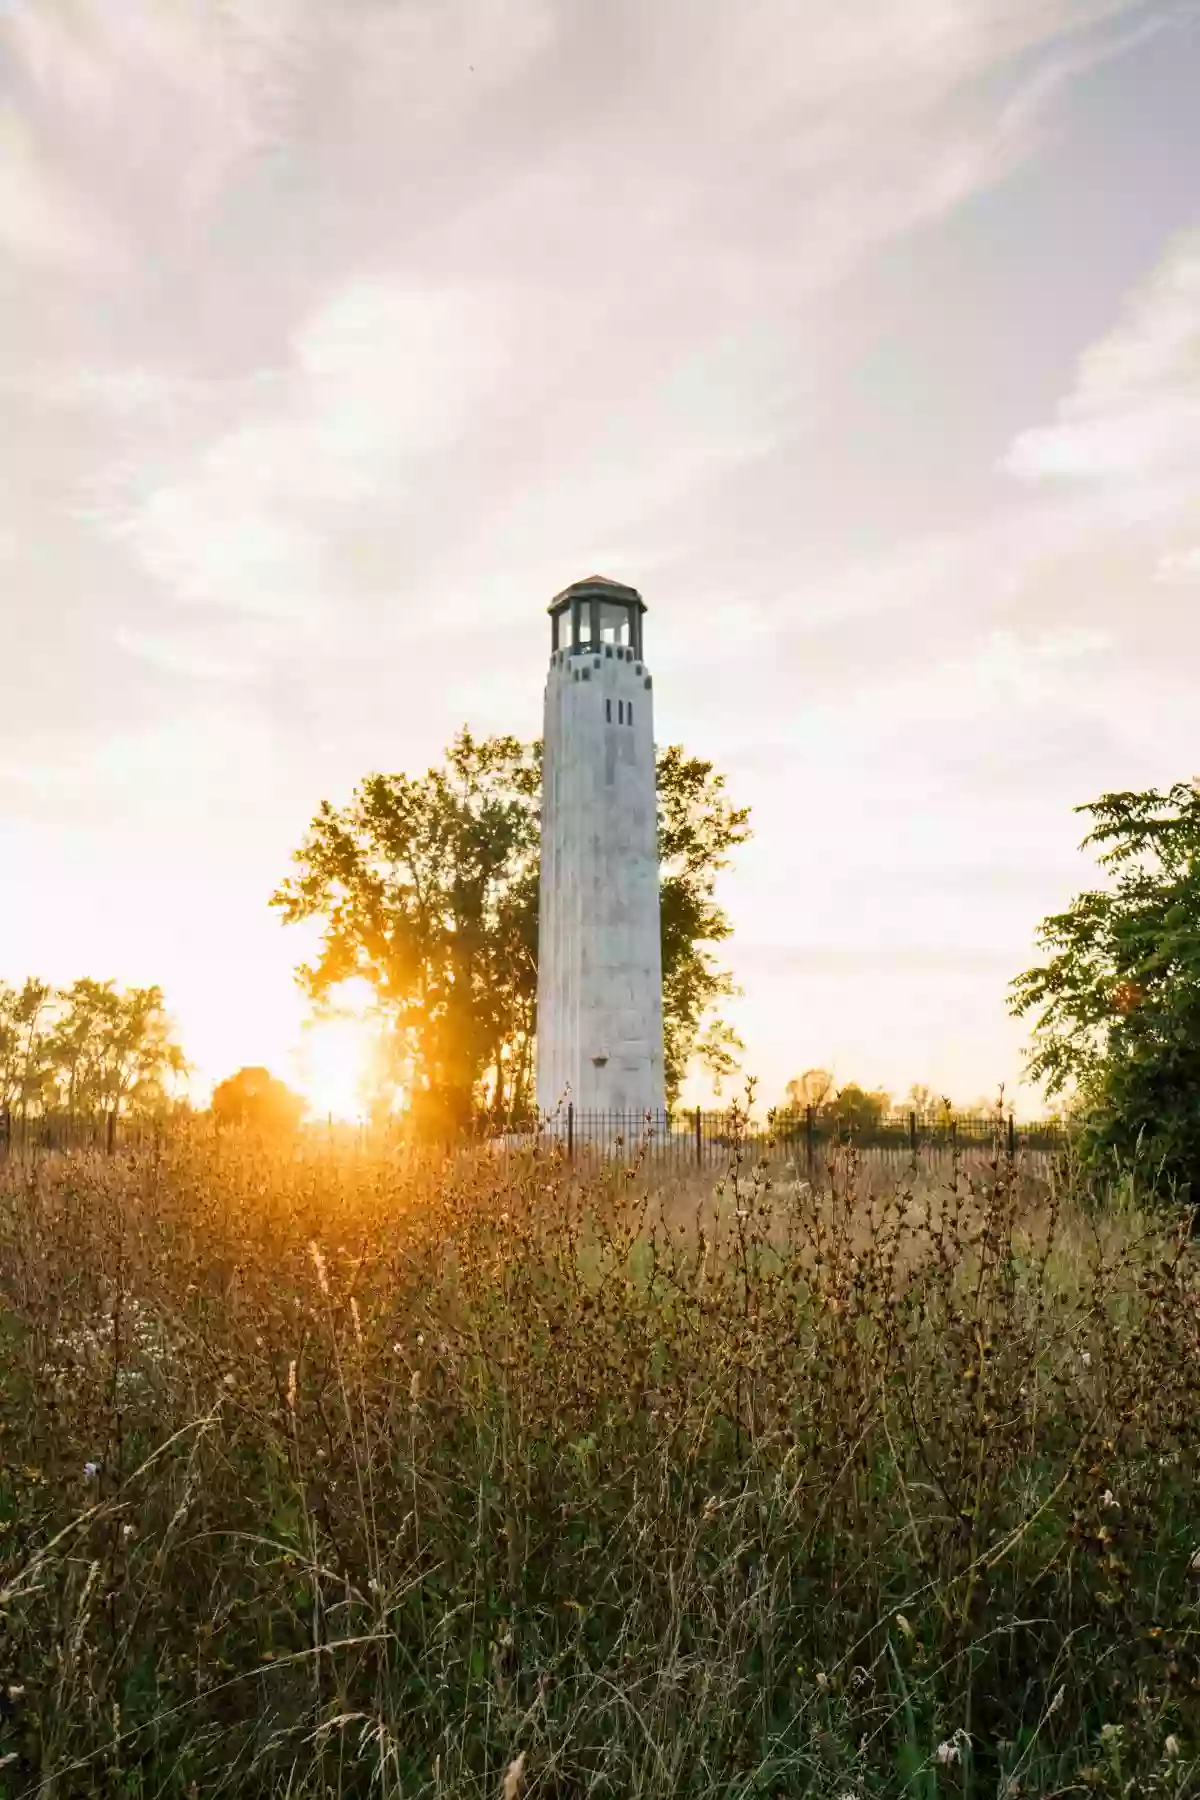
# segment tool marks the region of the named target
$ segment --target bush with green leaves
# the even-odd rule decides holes
[[[1021,1015],[1037,1011],[1029,1073],[1052,1094],[1071,1092],[1083,1158],[1107,1174],[1118,1174],[1138,1163],[1165,1190],[1194,1205],[1200,1201],[1200,783],[1178,783],[1166,791],[1109,793],[1082,808],[1095,821],[1083,844],[1101,848],[1100,864],[1113,878],[1107,887],[1080,894],[1065,912],[1045,919],[1038,936],[1051,955],[1013,983],[1012,1010]]]

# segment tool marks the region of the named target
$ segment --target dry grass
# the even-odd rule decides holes
[[[53,1160],[0,1171],[0,1792],[55,1795],[505,1796],[1195,1794],[1200,1730],[1198,1441],[1200,1272],[1181,1232],[1152,1212],[1091,1206],[996,1162],[948,1185],[919,1178],[875,1193],[852,1157],[821,1173],[815,1192],[737,1164],[721,1186],[646,1187],[637,1168],[582,1177],[555,1159],[469,1155],[446,1161],[270,1151],[195,1137],[141,1160]]]

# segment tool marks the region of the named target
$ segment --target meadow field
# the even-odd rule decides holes
[[[181,1131],[140,1149],[0,1164],[0,1793],[10,1796],[556,1797],[1189,1795],[1200,1792],[1200,1263],[1178,1214],[1157,1211],[1130,1189],[1097,1196],[1063,1168],[1046,1181],[998,1150],[961,1168],[868,1170],[840,1152],[808,1182],[733,1146],[722,1169],[670,1176],[628,1160],[590,1168],[551,1152],[376,1155]]]

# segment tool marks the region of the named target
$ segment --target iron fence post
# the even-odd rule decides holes
[[[1010,1110],[1007,1122],[1007,1152],[1010,1162],[1015,1156],[1015,1123],[1013,1114]]]
[[[916,1161],[918,1143],[917,1136],[917,1116],[915,1110],[909,1112],[909,1142],[910,1156],[914,1165]]]
[[[112,1156],[115,1150],[116,1130],[116,1119],[115,1110],[111,1110],[107,1115],[106,1124],[106,1154]]]
[[[805,1130],[806,1154],[807,1175],[810,1183],[813,1177],[815,1154],[815,1132],[814,1109],[810,1104],[806,1109]]]
[[[574,1103],[569,1101],[567,1111],[567,1154],[569,1162],[574,1160],[575,1116]]]
[[[695,1110],[694,1126],[695,1142],[695,1154],[697,1166],[702,1166],[702,1113],[699,1104]]]

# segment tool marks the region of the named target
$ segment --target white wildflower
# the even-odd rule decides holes
[[[1090,1368],[1092,1361],[1091,1353],[1085,1350],[1080,1353],[1080,1361],[1084,1368]]]
[[[1118,1508],[1119,1502],[1111,1489],[1106,1489],[1101,1498],[1101,1505],[1107,1509]]]
[[[85,1461],[83,1472],[85,1479],[89,1480],[93,1480],[98,1477],[100,1470],[100,1464],[94,1461]]]
[[[1164,1742],[1164,1754],[1171,1759],[1178,1758],[1181,1753],[1180,1741],[1176,1735],[1170,1734]]]
[[[934,1754],[936,1762],[944,1767],[960,1762],[964,1747],[969,1747],[970,1740],[969,1734],[960,1727],[951,1738],[939,1744]]]

